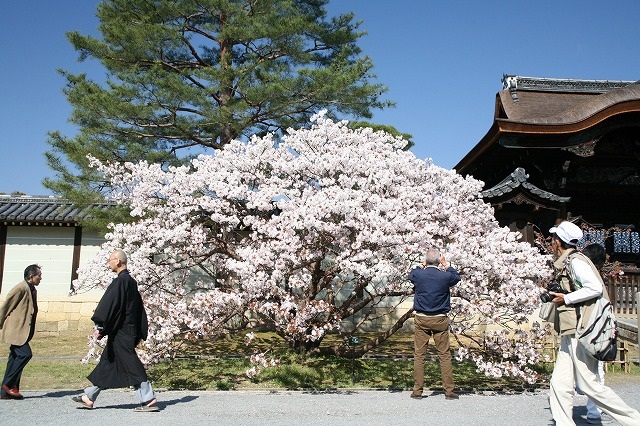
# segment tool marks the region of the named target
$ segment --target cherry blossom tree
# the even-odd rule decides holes
[[[452,311],[452,329],[460,344],[459,359],[472,359],[485,374],[496,376],[507,375],[533,381],[537,377],[530,367],[541,359],[540,345],[548,330],[528,321],[539,305],[540,286],[550,276],[549,257],[519,239],[519,234],[498,226],[491,207],[480,198],[481,182],[439,167],[404,150],[405,140],[367,128],[349,129],[346,122],[334,122],[319,113],[308,128],[292,130],[276,141],[273,136],[254,137],[247,143],[234,141],[209,156],[200,156],[188,166],[165,168],[149,163],[106,164],[92,158],[93,166],[112,182],[112,200],[128,207],[135,219],[132,223],[112,224],[104,246],[94,260],[80,270],[75,287],[79,291],[108,284],[112,278],[103,261],[113,248],[122,248],[129,254],[132,272],[139,281],[152,326],[145,350],[146,361],[153,362],[176,355],[184,342],[267,326],[299,349],[358,356],[374,348],[410,320],[413,288],[406,278],[411,267],[422,262],[422,254],[428,246],[439,246],[464,278],[455,288]],[[376,339],[353,350],[347,346],[346,338],[363,330],[376,330]],[[321,344],[329,331],[342,334],[346,343],[333,346]]]

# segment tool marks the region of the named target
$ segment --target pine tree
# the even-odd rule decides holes
[[[48,188],[79,203],[94,202],[108,186],[107,180],[90,167],[86,157],[89,153],[98,159],[122,162],[146,160],[164,166],[183,164],[194,155],[218,149],[233,140],[271,132],[278,134],[287,128],[308,122],[310,115],[326,108],[333,117],[371,118],[373,109],[389,107],[392,103],[381,98],[387,87],[374,82],[373,63],[356,44],[363,34],[352,13],[329,18],[325,0],[106,0],[97,7],[101,38],[70,32],[68,38],[80,55],[80,60],[99,60],[107,72],[103,81],[92,80],[86,75],[61,71],[68,81],[64,91],[73,109],[70,121],[80,129],[76,136],[68,137],[58,132],[50,132],[47,160],[57,177],[44,180]]]

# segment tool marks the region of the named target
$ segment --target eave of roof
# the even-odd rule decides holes
[[[522,167],[518,167],[498,184],[486,190],[482,191],[482,196],[487,199],[498,198],[514,194],[521,191],[535,198],[552,201],[558,203],[566,203],[570,201],[572,197],[563,197],[544,190],[534,185],[528,181],[529,176]]]
[[[576,129],[584,126],[588,123],[593,124],[594,120],[589,118],[597,117],[597,123],[613,115],[623,112],[640,111],[640,84],[634,84],[629,86],[601,94],[589,95],[582,94],[573,96],[569,94],[554,92],[526,92],[521,94],[520,101],[514,103],[508,89],[499,92],[499,99],[506,114],[507,118],[495,117],[502,127],[506,128],[517,124],[532,128],[543,126],[547,129],[561,129],[565,126],[569,129]],[[583,122],[581,126],[574,126]]]
[[[107,208],[108,204],[93,204],[86,207],[80,208],[74,205],[71,201],[57,197],[8,196],[6,195],[0,195],[0,222],[7,224],[26,224],[31,223],[75,225],[82,220],[92,218],[91,214],[96,207],[102,209]]]
[[[464,157],[453,169],[463,174],[483,153],[500,140],[500,136],[507,133],[530,134],[569,134],[581,132],[617,115],[640,112],[640,83],[631,81],[576,80],[558,79],[539,79],[527,77],[531,81],[539,81],[539,85],[511,87],[505,82],[505,88],[496,94],[496,105],[493,124],[480,141]],[[504,81],[510,77],[519,78],[515,76],[505,76]],[[599,86],[596,91],[592,86]]]

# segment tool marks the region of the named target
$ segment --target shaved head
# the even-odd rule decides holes
[[[127,263],[127,257],[126,253],[122,250],[120,249],[116,249],[118,250],[113,251],[111,255],[111,257],[118,259],[123,265],[126,265]]]

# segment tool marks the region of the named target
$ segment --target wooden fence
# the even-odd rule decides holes
[[[630,372],[632,357],[636,359],[639,354],[638,341],[638,307],[637,292],[640,291],[640,275],[634,271],[617,277],[614,279],[607,280],[606,285],[609,297],[613,305],[618,321],[618,358],[614,361],[605,363],[605,370],[608,371],[618,365],[625,372]],[[552,350],[552,362],[555,362],[555,357],[560,340],[558,336],[554,336],[550,344],[546,348]]]
[[[638,305],[637,294],[640,289],[640,275],[636,274],[626,274],[616,277],[615,279],[607,281],[607,288],[609,297],[614,307],[617,316],[621,318],[637,318],[638,312]]]

